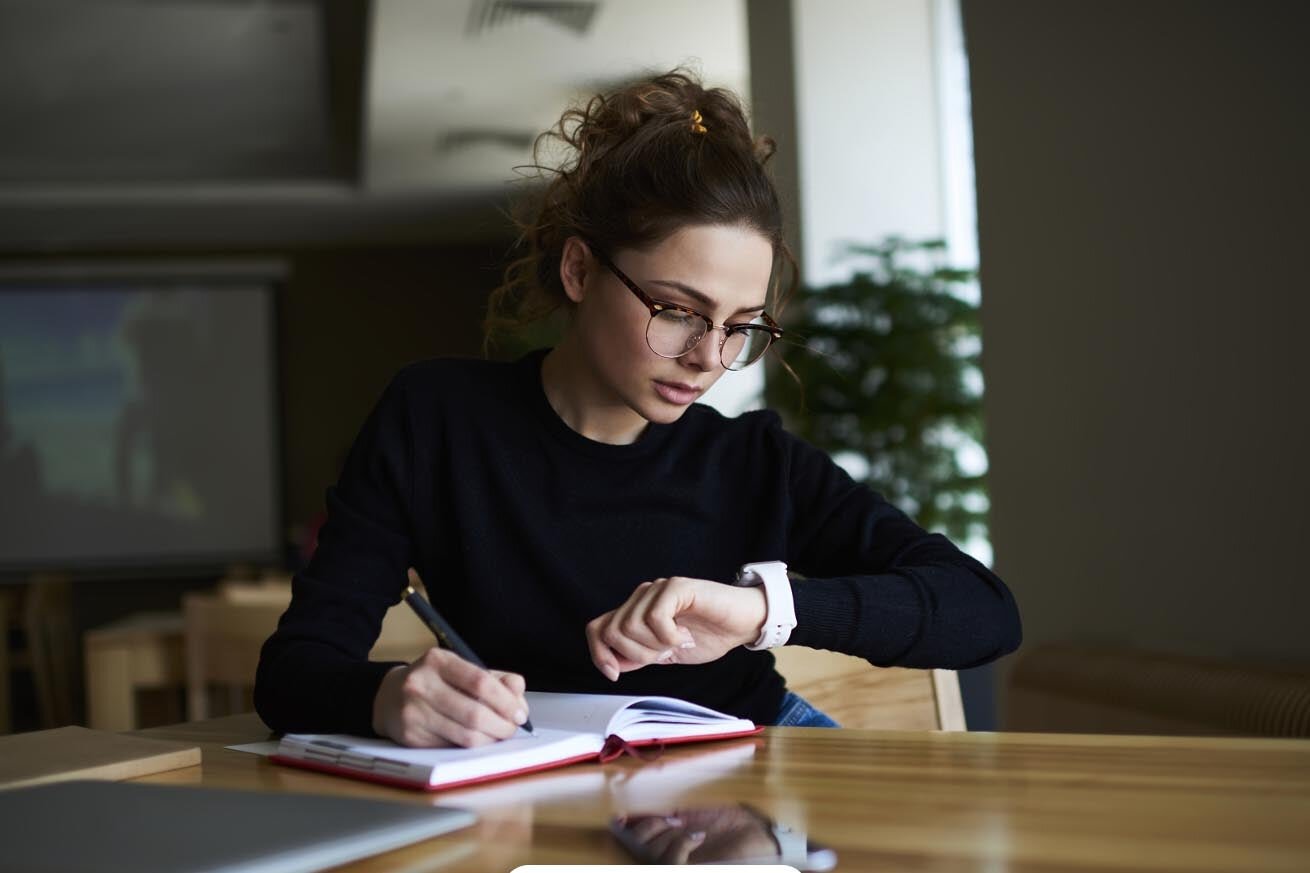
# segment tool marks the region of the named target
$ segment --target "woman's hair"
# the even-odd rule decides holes
[[[507,266],[502,283],[491,295],[485,325],[488,338],[501,329],[522,327],[569,305],[559,274],[564,242],[575,235],[606,253],[655,245],[681,228],[692,225],[744,226],[758,232],[772,244],[776,263],[790,266],[787,290],[781,294],[777,268],[771,291],[775,315],[796,284],[796,262],[783,238],[782,215],[776,190],[765,165],[776,147],[770,137],[753,137],[738,98],[727,89],[705,89],[692,73],[678,69],[591,98],[585,105],[568,109],[556,125],[536,138],[531,168],[547,183],[517,203],[512,217],[520,230],[519,255]],[[541,165],[542,146],[563,147],[566,154],[557,168]]]

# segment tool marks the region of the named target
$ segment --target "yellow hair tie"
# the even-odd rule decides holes
[[[702,123],[703,119],[699,110],[693,110],[691,118],[691,132],[699,134],[705,134],[707,130],[706,126]]]

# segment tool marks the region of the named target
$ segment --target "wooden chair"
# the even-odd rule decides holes
[[[68,578],[52,574],[39,574],[30,578],[25,586],[0,591],[0,734],[13,730],[10,680],[12,670],[30,671],[35,692],[40,727],[49,728],[72,724],[74,719],[73,700],[74,669],[76,646],[71,615],[71,590]],[[18,647],[11,650],[11,638],[22,639]]]
[[[225,583],[219,591],[189,594],[183,597],[183,620],[186,656],[187,716],[191,721],[211,717],[211,691],[216,685],[226,693],[226,707],[229,712],[244,712],[252,708],[251,696],[261,646],[277,625],[290,600],[290,584],[261,582],[248,585]],[[369,655],[373,661],[410,661],[434,644],[432,634],[402,602],[387,612],[381,634]]]
[[[10,650],[11,627],[16,610],[17,598],[11,590],[0,586],[0,735],[12,732],[11,674],[16,665]]]
[[[965,731],[966,725],[957,674],[951,670],[927,670],[900,668],[874,668],[864,659],[828,651],[788,646],[774,650],[778,669],[787,680],[788,688],[834,719],[843,727],[895,730],[924,730]]]
[[[85,665],[87,723],[90,728],[111,731],[129,731],[153,724],[169,724],[185,719],[179,699],[185,684],[183,625],[181,613],[174,611],[153,611],[129,614],[113,622],[87,630],[83,638]],[[155,701],[154,711],[149,717],[143,713],[143,702],[148,699]]]

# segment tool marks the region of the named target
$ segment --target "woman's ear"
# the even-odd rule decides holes
[[[574,304],[579,303],[583,300],[588,276],[594,262],[588,247],[580,237],[572,236],[565,240],[561,256],[560,269],[560,277],[564,292]]]

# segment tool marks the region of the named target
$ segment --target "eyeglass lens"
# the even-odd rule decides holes
[[[679,357],[689,352],[703,340],[707,331],[704,319],[678,310],[664,310],[652,316],[647,333],[648,344],[656,354],[669,358]],[[742,330],[729,330],[720,348],[720,355],[723,365],[730,370],[738,370],[753,363],[763,355],[772,341],[772,335],[767,329],[746,329]]]

